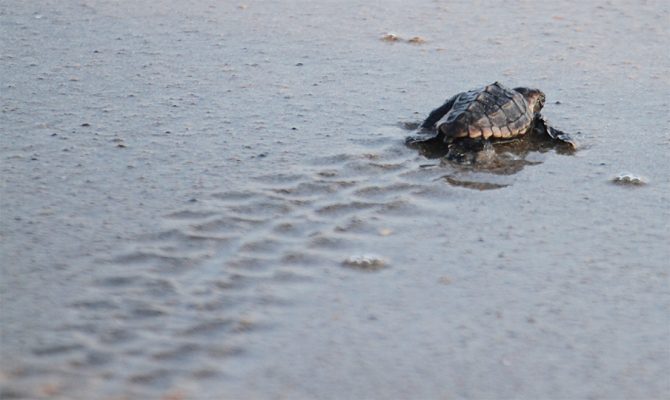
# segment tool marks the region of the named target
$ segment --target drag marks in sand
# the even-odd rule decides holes
[[[356,274],[362,271],[376,273],[393,267],[393,261],[384,257],[384,239],[418,214],[430,212],[430,197],[444,196],[449,189],[444,185],[436,185],[440,172],[420,169],[415,158],[398,142],[375,152],[376,142],[356,153],[316,157],[293,172],[267,173],[249,177],[247,187],[218,191],[186,204],[184,208],[167,213],[160,223],[162,230],[139,237],[111,260],[103,260],[96,268],[103,269],[81,291],[64,316],[61,331],[53,335],[54,341],[34,350],[35,367],[15,371],[19,379],[38,380],[42,369],[63,376],[59,388],[64,392],[75,393],[83,375],[100,387],[103,393],[143,396],[177,387],[188,389],[208,380],[225,378],[229,360],[246,356],[245,337],[269,329],[279,323],[273,316],[273,310],[302,301],[301,288],[319,281],[323,273]]]

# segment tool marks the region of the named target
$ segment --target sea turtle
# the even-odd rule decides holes
[[[498,82],[495,82],[482,88],[460,93],[450,98],[440,107],[432,111],[420,126],[422,133],[435,133],[431,138],[409,138],[407,144],[444,144],[457,147],[462,150],[466,145],[473,149],[481,148],[487,142],[505,142],[527,136],[531,133],[538,133],[548,139],[574,146],[572,139],[565,133],[549,126],[547,120],[539,114],[545,102],[545,95],[541,90],[522,87],[511,89]]]

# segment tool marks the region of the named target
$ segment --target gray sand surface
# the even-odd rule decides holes
[[[670,399],[670,164],[670,50],[670,4],[663,1],[583,1],[527,2],[492,8],[488,2],[413,1],[204,1],[1,0],[0,13],[0,399]],[[403,144],[409,129],[450,95],[498,80],[509,86],[539,86],[548,96],[544,113],[557,127],[575,134],[580,150],[574,155],[535,151],[518,155],[513,168],[493,172],[428,159]],[[645,185],[616,184],[611,180],[623,172],[644,178]],[[355,265],[364,257],[383,268],[365,271]],[[381,40],[390,31],[401,40]]]

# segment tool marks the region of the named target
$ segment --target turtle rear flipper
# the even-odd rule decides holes
[[[421,125],[421,128],[425,130],[431,130],[435,128],[435,124],[447,114],[452,108],[456,100],[460,94],[460,93],[446,100],[444,104],[437,108],[433,110]]]

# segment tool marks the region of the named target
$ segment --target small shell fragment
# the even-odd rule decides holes
[[[414,36],[408,39],[406,39],[396,34],[388,32],[382,35],[381,38],[382,41],[393,42],[397,42],[401,41],[412,44],[423,44],[427,41],[422,37],[418,36]]]
[[[389,228],[383,228],[378,231],[379,235],[384,237],[389,236],[392,234],[393,234],[393,230]]]
[[[427,41],[423,38],[419,36],[415,36],[407,40],[408,43],[417,44],[422,44],[426,42]]]
[[[636,186],[641,186],[647,184],[647,180],[645,178],[629,173],[621,173],[612,179],[612,182],[619,185]]]
[[[360,270],[367,271],[376,271],[386,267],[387,265],[386,260],[381,257],[374,255],[359,255],[355,256],[352,256],[343,261],[343,266]]]
[[[396,34],[390,33],[385,33],[381,38],[381,40],[391,42],[395,42],[400,40],[400,39]]]

